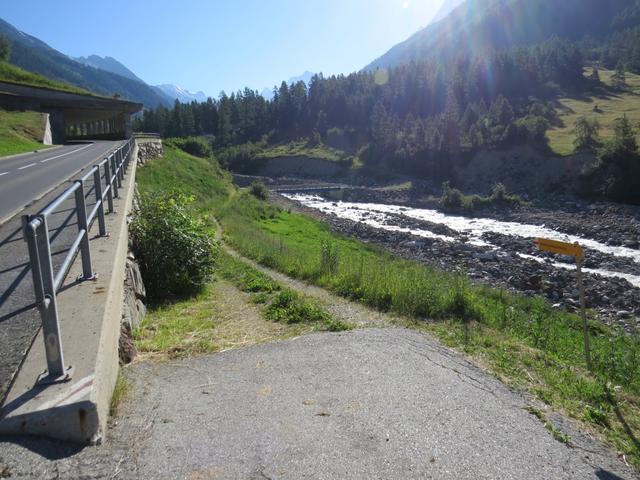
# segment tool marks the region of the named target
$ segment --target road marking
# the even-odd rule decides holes
[[[77,149],[63,154],[48,158],[44,160],[40,161],[40,163],[46,163],[49,161],[66,156],[67,155],[78,152],[93,145],[94,144],[89,144]]]
[[[17,170],[21,170],[29,168],[36,165],[36,163],[32,163],[25,166],[17,168],[19,169]]]
[[[10,172],[2,172],[1,174],[0,172],[0,176],[6,175]]]

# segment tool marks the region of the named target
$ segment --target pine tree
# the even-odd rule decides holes
[[[585,151],[594,151],[598,145],[598,138],[600,126],[597,120],[589,121],[586,117],[582,116],[576,120],[574,130],[573,132],[575,136],[574,143],[575,150],[578,152]]]
[[[11,45],[9,39],[4,35],[0,35],[0,61],[8,61],[10,57],[11,53]]]

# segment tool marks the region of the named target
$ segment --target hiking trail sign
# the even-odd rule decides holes
[[[534,242],[540,250],[551,253],[575,257],[576,262],[577,272],[577,281],[578,285],[580,306],[583,328],[585,351],[585,358],[588,370],[592,370],[588,324],[586,312],[586,303],[582,268],[584,261],[584,250],[578,242],[572,243],[563,242],[549,239],[538,238]]]

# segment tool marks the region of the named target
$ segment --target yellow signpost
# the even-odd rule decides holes
[[[539,250],[557,254],[565,255],[574,257],[576,261],[577,273],[577,280],[579,291],[579,298],[583,329],[585,349],[585,357],[588,370],[592,370],[591,364],[590,343],[587,318],[586,313],[586,304],[583,280],[582,267],[584,260],[584,249],[577,243],[570,243],[547,239],[538,239],[533,242],[538,246]]]
[[[577,243],[570,243],[547,239],[537,239],[535,242],[540,250],[558,254],[572,256],[576,258],[583,257],[583,250],[581,246]]]

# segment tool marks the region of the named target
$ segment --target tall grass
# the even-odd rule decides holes
[[[549,355],[550,360],[584,367],[584,346],[580,320],[577,316],[556,310],[543,298],[532,298],[486,287],[472,285],[465,276],[443,272],[412,261],[400,259],[377,248],[333,234],[324,224],[308,217],[276,210],[262,205],[245,195],[239,195],[233,205],[224,210],[223,223],[228,240],[241,252],[267,266],[327,288],[341,295],[364,303],[382,311],[390,311],[413,318],[435,320],[457,320],[461,322],[475,322],[504,332]],[[593,321],[590,326],[595,374],[605,382],[612,382],[640,395],[640,342],[637,337],[621,334]]]

